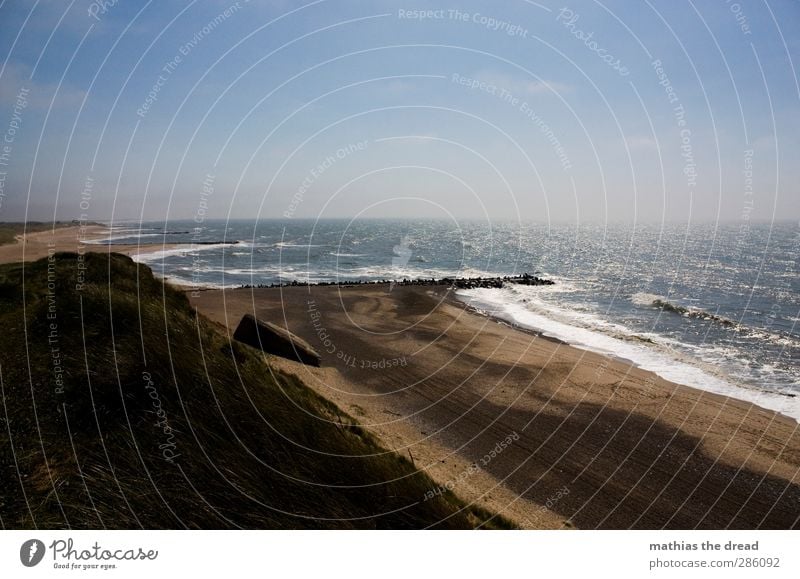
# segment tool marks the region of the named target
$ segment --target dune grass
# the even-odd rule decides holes
[[[230,341],[191,309],[185,295],[156,279],[148,268],[120,255],[62,253],[31,263],[0,266],[0,383],[3,405],[0,411],[0,524],[5,528],[440,528],[509,527],[509,523],[478,508],[466,506],[449,492],[426,501],[423,495],[437,485],[402,457],[384,449],[348,416],[294,379],[271,371],[262,353]]]
[[[25,233],[31,233],[49,230],[76,225],[76,222],[54,221],[56,222],[38,222],[30,221],[26,223],[20,222],[0,222],[0,245],[16,243],[16,236]]]

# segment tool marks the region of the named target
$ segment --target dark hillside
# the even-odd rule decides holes
[[[403,458],[381,448],[348,417],[301,384],[283,375],[273,375],[258,351],[232,343],[192,311],[184,295],[154,278],[150,270],[121,255],[62,254],[27,264],[0,266],[0,382],[3,406],[0,416],[0,523],[3,528],[425,528],[471,528],[490,517],[478,509],[466,508],[450,493],[424,501],[424,495],[436,485]]]

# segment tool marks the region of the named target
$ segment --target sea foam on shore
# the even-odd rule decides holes
[[[689,352],[689,348],[665,337],[650,333],[636,333],[622,325],[608,322],[592,314],[571,310],[540,299],[537,295],[550,288],[517,286],[500,289],[479,289],[458,290],[457,297],[478,311],[525,329],[532,330],[584,349],[626,360],[669,381],[745,401],[776,411],[800,421],[800,398],[791,394],[758,390],[751,385],[739,384],[711,364],[703,362],[702,358]]]

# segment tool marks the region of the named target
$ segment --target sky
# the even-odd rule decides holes
[[[490,1],[258,1],[6,0],[0,3],[0,221],[65,219],[124,220],[383,217],[571,222],[764,221],[800,219],[800,85],[800,5],[795,0],[689,1],[678,0],[533,2],[525,0]]]

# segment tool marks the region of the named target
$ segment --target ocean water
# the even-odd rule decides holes
[[[173,283],[228,287],[274,283],[489,276],[530,273],[554,279],[555,286],[516,286],[458,291],[458,297],[479,310],[590,350],[624,358],[675,382],[747,400],[800,420],[800,277],[798,273],[800,230],[798,223],[670,225],[578,225],[380,220],[293,220],[188,222],[113,224],[104,243],[187,243],[191,245],[136,257]]]

